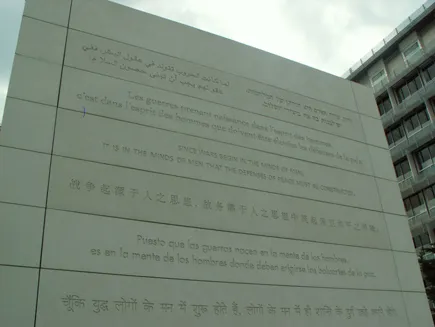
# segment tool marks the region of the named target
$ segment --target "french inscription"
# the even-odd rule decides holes
[[[136,47],[102,39],[79,32],[75,32],[71,34],[72,42],[67,52],[72,54],[67,60],[67,65],[73,66],[143,83],[210,101],[219,103],[271,116],[283,118],[287,121],[349,137],[362,141],[363,137],[357,114],[347,110],[284,90],[240,77],[231,75],[209,68],[194,64]],[[259,98],[257,94],[265,95],[268,99]]]
[[[314,159],[320,157],[323,162],[342,162],[337,166],[342,166],[352,170],[368,172],[368,167],[361,167],[367,164],[368,160],[361,157],[361,151],[354,154],[348,152],[354,150],[355,146],[361,147],[360,143],[352,146],[355,142],[349,141],[348,150],[337,149],[337,138],[324,134],[322,139],[314,135],[320,133],[290,125],[284,126],[281,122],[278,127],[276,120],[259,117],[260,122],[249,113],[244,113],[244,118],[236,118],[232,115],[219,113],[204,109],[199,109],[189,106],[160,99],[155,96],[148,96],[138,92],[129,91],[125,99],[113,100],[113,95],[110,98],[88,92],[77,93],[76,98],[82,103],[91,103],[118,109],[124,113],[128,112],[132,114],[148,116],[154,120],[161,120],[162,124],[174,122],[180,126],[182,131],[191,132],[191,126],[197,127],[214,132],[213,137],[221,139],[220,133],[235,139],[241,139],[242,144],[246,140],[257,142],[260,149],[270,144],[282,148],[281,153],[295,155],[297,151],[301,153],[296,157],[306,157],[308,152]]]

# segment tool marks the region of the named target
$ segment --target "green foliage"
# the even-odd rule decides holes
[[[435,307],[434,309],[435,303],[435,243],[425,247],[420,251],[418,260],[419,260],[420,267],[422,274],[425,287],[432,314],[432,317],[435,324]]]

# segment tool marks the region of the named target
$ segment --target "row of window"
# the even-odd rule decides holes
[[[418,170],[421,171],[427,168],[435,165],[435,142],[431,141],[433,142],[427,145],[415,152],[415,157],[414,155],[416,165]],[[394,163],[394,166],[397,178],[399,182],[400,182],[412,176],[410,164],[406,158]]]
[[[421,247],[427,245],[431,243],[430,240],[429,234],[427,232],[425,233],[424,233],[414,237],[413,238],[414,247],[416,248]]]
[[[408,217],[413,217],[423,213],[427,211],[427,208],[432,209],[435,205],[435,184],[403,200]]]
[[[400,123],[393,126],[386,130],[386,136],[388,144],[391,147],[401,142],[406,136],[410,136],[420,129],[428,123],[430,119],[427,111],[424,105],[413,111],[413,113],[404,118]]]
[[[395,88],[395,92],[399,103],[403,102],[406,98],[410,96],[419,90],[423,87],[423,81],[419,75],[415,75],[409,78],[399,86]],[[379,112],[381,116],[393,109],[392,108],[392,104],[390,99],[388,95],[381,98],[377,101]],[[426,67],[422,71],[422,75],[427,83],[435,78],[435,61]],[[377,74],[374,77],[378,75],[381,76],[386,76],[385,71],[383,69],[381,75]]]

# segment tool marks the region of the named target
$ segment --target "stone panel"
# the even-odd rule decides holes
[[[42,20],[48,22],[64,26],[68,26],[68,21],[70,10],[71,0],[27,0],[26,5],[24,11],[24,15],[30,17]]]
[[[406,311],[410,322],[409,327],[432,327],[434,323],[432,317],[430,313],[428,301],[426,293],[405,292],[403,294],[404,300],[406,307]]]
[[[388,249],[390,246],[382,213],[302,199],[208,183],[204,186],[203,182],[150,173],[70,159],[53,157],[48,207],[57,209],[151,221],[219,230],[235,231],[261,235],[269,235],[287,238],[311,240],[322,242]]]
[[[364,144],[299,126],[287,123],[279,119],[264,117],[263,110],[253,113],[157,89],[121,80],[66,67],[63,76],[60,107],[98,115],[179,132],[284,155],[336,167],[367,174],[372,174],[369,154]],[[357,120],[356,125],[361,126]]]
[[[49,164],[50,159],[49,155],[27,151],[14,149],[0,146],[0,201],[20,204],[24,204],[43,207],[45,206],[48,180]]]
[[[361,114],[370,116],[377,119],[380,119],[380,115],[377,106],[374,96],[374,92],[372,88],[354,82],[350,82],[352,87],[353,92],[355,97],[355,100],[358,110]]]
[[[0,143],[2,145],[40,152],[51,153],[52,148],[54,127],[56,111],[56,107],[44,105],[32,102],[11,98],[7,98],[5,108],[3,119],[3,124],[1,132]]]
[[[37,269],[9,267],[0,265],[0,326],[11,326],[30,327],[34,326],[37,293],[38,273]]]
[[[48,268],[132,275],[139,276],[261,284],[350,288],[365,289],[400,290],[391,251],[359,248],[323,244],[319,249],[319,243],[287,240],[255,236],[130,221],[106,217],[85,215],[62,211],[48,211],[47,218],[42,263],[43,267]],[[76,241],[80,233],[80,242]]]
[[[378,186],[379,193],[382,204],[383,211],[387,213],[393,213],[393,214],[405,216],[405,211],[403,202],[400,194],[400,190],[397,182],[390,181],[382,179],[376,178],[376,182]]]
[[[368,143],[388,150],[388,146],[381,120],[366,116],[362,115],[360,117],[366,138],[366,142]]]
[[[388,214],[385,214],[385,219],[390,236],[391,244],[391,248],[396,251],[400,251],[409,252],[415,254],[415,248],[413,244],[412,239],[411,233],[408,221],[408,217],[404,216],[400,216]],[[402,235],[402,237],[397,237],[398,235]]]
[[[39,60],[61,64],[63,59],[67,29],[63,27],[27,17],[23,17],[18,40],[16,52],[17,54],[34,58]]]
[[[401,287],[403,291],[424,292],[424,287],[421,274],[418,263],[417,259],[417,255],[414,253],[394,252],[394,258],[396,263],[398,275]]]
[[[399,292],[374,292],[320,288],[279,287],[173,280],[167,280],[65,272],[44,270],[41,274],[41,283],[36,327],[43,327],[71,327],[79,325],[102,326],[108,327],[146,324],[164,326],[186,325],[191,326],[264,326],[268,325],[279,326],[291,324],[297,326],[323,326],[328,327],[343,326],[364,327],[368,326],[379,327],[391,326],[398,327],[408,327],[406,312]]]
[[[380,205],[373,177],[327,167],[311,163],[224,144],[185,135],[174,135],[170,132],[92,116],[83,117],[81,113],[61,110],[59,109],[54,150],[55,154],[162,173],[218,183],[283,194],[370,209],[380,210]]]
[[[368,146],[373,166],[375,176],[391,180],[392,181],[397,182],[397,177],[395,173],[390,153],[388,150],[373,146]]]
[[[61,66],[57,64],[42,61],[27,57],[16,55],[14,61],[8,92],[8,97],[11,97],[31,101],[53,106],[57,106],[57,102],[61,70]],[[44,83],[41,83],[41,76],[44,76]]]
[[[22,206],[3,203],[0,203],[0,210],[1,214],[0,223],[0,264],[31,266],[38,267],[40,262],[40,254],[42,239],[42,234],[44,215],[44,209],[40,208]]]
[[[304,96],[227,73],[137,47],[76,31],[69,31],[65,65],[146,85],[231,107],[253,112],[334,134],[362,141],[363,135],[357,114]]]
[[[350,110],[357,111],[350,83],[338,77],[275,55],[220,37],[177,23],[108,2],[98,1],[74,0],[71,17],[71,27],[73,28],[145,48],[200,64],[273,85]],[[130,24],[112,24],[122,16]],[[157,37],[155,31],[159,32]]]

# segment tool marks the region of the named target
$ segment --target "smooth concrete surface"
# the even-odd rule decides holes
[[[38,103],[12,98],[6,98],[5,109],[3,120],[3,125],[1,130],[0,145],[16,148],[30,150],[38,152],[51,153],[52,147],[56,111],[56,107],[44,105]]]
[[[61,65],[39,60],[33,58],[16,55],[14,61],[8,92],[8,97],[16,98],[53,106],[57,106],[59,87],[61,72]],[[41,82],[41,78],[43,78],[43,83]]]
[[[49,169],[50,155],[0,146],[0,202],[5,202],[18,204],[22,204],[40,207],[45,207],[46,201]]]
[[[0,326],[40,327],[157,325],[162,326],[327,326],[432,327],[417,260],[382,126],[371,89],[247,46],[104,0],[28,0],[26,4],[10,84],[4,122],[0,136]]]
[[[391,242],[391,247],[393,250],[405,252],[415,253],[415,249],[411,237],[409,237],[410,233],[408,220],[402,216],[388,214],[384,214],[387,227]],[[394,237],[397,235],[402,235],[402,237]]]
[[[39,20],[27,17],[23,17],[16,50],[16,54],[31,57],[40,60],[60,64],[62,64],[64,53],[67,28],[44,22]]]
[[[54,24],[63,26],[67,26],[70,13],[71,0],[59,0],[55,1],[51,0],[27,0],[24,11],[24,16],[30,17]]]
[[[35,316],[38,279],[38,269],[31,268],[11,267],[0,265],[0,320],[2,326],[34,326]]]
[[[2,217],[0,220],[0,264],[39,267],[40,261],[41,248],[44,213],[44,208],[39,208],[12,204],[0,203],[0,210]]]

